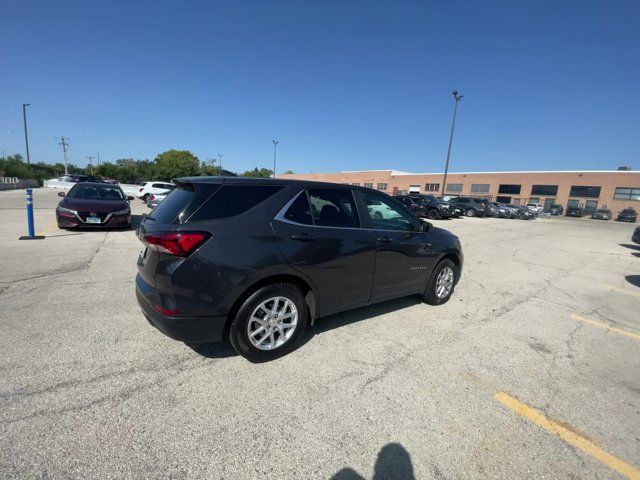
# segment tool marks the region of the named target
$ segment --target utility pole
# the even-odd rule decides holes
[[[463,96],[464,95],[458,95],[458,93],[455,89],[452,93],[454,97],[455,101],[453,118],[451,128],[450,137],[447,155],[445,167],[441,198],[443,198],[445,194],[447,177],[451,151],[455,125],[458,104]]]
[[[24,132],[25,136],[26,152],[27,165],[30,165],[30,157],[29,148],[28,137],[27,126],[26,111],[26,107],[31,105],[22,103],[23,114]]]
[[[273,139],[275,140],[272,140],[274,146],[273,163],[273,178],[276,178],[276,165],[277,149],[277,145],[279,142],[280,141]]]
[[[67,139],[63,136],[59,138],[60,140],[59,145],[61,145],[63,151],[64,161],[65,175],[68,174],[67,150],[68,142],[66,142],[70,139]]]
[[[222,160],[223,154],[218,153],[219,161],[219,175],[222,175]]]
[[[96,153],[97,159],[97,166],[100,166],[100,153]]]
[[[87,158],[89,162],[89,165],[91,174],[93,174],[93,172],[92,159],[95,157],[91,156],[87,156],[84,158]]]

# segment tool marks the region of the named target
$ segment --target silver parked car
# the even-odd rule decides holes
[[[147,198],[146,203],[148,207],[152,209],[154,208],[166,198],[167,194],[149,194]]]

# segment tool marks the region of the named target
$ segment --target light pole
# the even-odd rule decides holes
[[[222,160],[223,154],[218,154],[219,160],[219,176],[223,175],[222,174]]]
[[[274,147],[273,166],[273,178],[276,178],[276,165],[277,149],[277,145],[279,142],[280,141],[273,139],[275,140],[272,140]]]
[[[24,131],[25,137],[26,151],[27,165],[30,165],[30,157],[29,148],[28,137],[27,126],[26,111],[26,107],[31,105],[22,103],[23,115]]]
[[[100,166],[100,153],[96,153],[97,159],[97,166]]]
[[[64,162],[65,175],[69,174],[68,173],[68,169],[67,150],[68,143],[67,141],[71,139],[67,138],[66,139],[64,138],[66,137],[62,136],[59,143],[62,147],[63,152]]]
[[[93,172],[92,159],[95,157],[91,156],[87,156],[84,158],[87,158],[89,162],[89,165],[91,174],[93,174]]]
[[[446,189],[446,185],[448,170],[453,138],[458,104],[463,96],[458,94],[458,93],[455,89],[452,93],[454,97],[455,101],[453,118],[451,128],[450,137],[447,155],[444,174],[443,185],[441,194],[441,198],[443,198],[445,194]]]

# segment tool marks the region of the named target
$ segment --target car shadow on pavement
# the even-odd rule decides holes
[[[298,345],[299,349],[315,336],[334,329],[382,315],[423,303],[422,296],[416,295],[387,301],[380,303],[343,312],[335,315],[331,315],[317,320],[314,326],[308,328]]]
[[[628,282],[635,286],[640,288],[640,275],[628,275],[624,277]]]
[[[382,448],[378,454],[374,470],[373,480],[416,480],[410,455],[406,449],[401,445],[397,443],[389,443]],[[343,468],[330,478],[333,480],[364,480],[364,477],[354,470],[350,468]]]
[[[184,344],[200,355],[207,358],[225,358],[239,355],[237,353],[228,341],[221,341],[223,342],[207,343],[200,344],[186,343]]]
[[[639,250],[640,252],[640,245],[626,244],[622,244],[621,242],[620,246],[625,247],[630,249]]]

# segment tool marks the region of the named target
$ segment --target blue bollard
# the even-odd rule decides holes
[[[22,236],[18,238],[21,240],[27,240],[44,239],[44,236],[36,236],[35,233],[34,221],[33,212],[33,189],[26,189],[27,199],[27,214],[28,232],[28,236]]]

